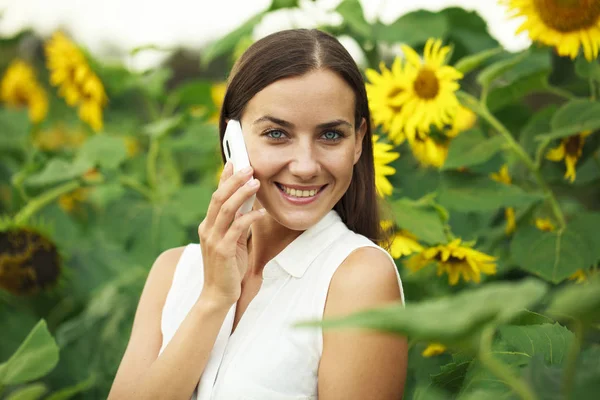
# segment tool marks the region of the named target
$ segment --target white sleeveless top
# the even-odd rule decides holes
[[[388,253],[365,237],[349,230],[336,212],[332,210],[316,224],[305,231],[264,266],[262,287],[247,307],[231,337],[236,304],[231,307],[219,332],[208,362],[191,400],[298,400],[317,399],[317,386],[318,368],[323,348],[322,328],[291,328],[296,321],[322,319],[326,299],[331,279],[337,268],[351,252],[360,247],[378,247],[387,254],[396,272],[403,302],[404,298],[399,274],[392,258]],[[186,316],[197,300],[203,286],[203,267],[201,250],[199,244],[188,244],[176,267],[172,284],[163,309],[161,324],[163,342],[160,352],[165,348]]]

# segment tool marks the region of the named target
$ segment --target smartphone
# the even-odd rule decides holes
[[[226,160],[232,162],[234,174],[244,168],[250,166],[247,150],[243,136],[241,125],[239,121],[231,119],[228,123],[226,129],[223,139],[223,147]],[[249,212],[252,208],[256,197],[256,195],[252,195],[252,197],[246,200],[238,211],[242,214]]]

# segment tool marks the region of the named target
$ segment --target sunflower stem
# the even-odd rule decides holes
[[[81,183],[77,180],[73,180],[49,190],[34,198],[27,203],[14,217],[14,222],[18,224],[24,223],[37,212],[50,203],[62,195],[70,192],[81,186]]]
[[[141,194],[149,200],[153,200],[153,195],[152,191],[139,182],[127,176],[120,176],[119,181],[122,185],[126,186],[136,191]]]
[[[563,376],[562,387],[562,392],[565,399],[570,399],[573,386],[577,363],[577,360],[580,353],[583,336],[583,327],[581,321],[575,320],[572,327],[575,337],[568,350],[565,369]]]
[[[151,140],[147,158],[147,177],[149,185],[152,191],[155,191],[157,186],[157,175],[156,166],[159,153],[159,146],[158,139],[152,136]]]
[[[522,400],[536,400],[538,399],[536,395],[525,381],[515,376],[509,368],[503,363],[494,358],[492,354],[492,344],[495,331],[494,326],[489,326],[483,330],[480,341],[479,358],[483,365],[493,374],[499,378],[513,390]]]
[[[542,176],[537,165],[525,151],[520,144],[518,144],[512,135],[508,130],[489,110],[486,105],[472,96],[464,92],[459,92],[464,105],[486,120],[489,124],[503,136],[511,149],[524,163],[533,175],[537,183],[544,193],[550,205],[554,215],[559,224],[562,230],[566,225],[565,217],[553,193]]]

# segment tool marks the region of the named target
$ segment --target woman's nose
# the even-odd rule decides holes
[[[289,166],[290,172],[302,180],[307,181],[318,175],[320,170],[320,165],[317,159],[315,150],[311,146],[308,145],[304,146],[299,146],[293,150],[293,159]]]

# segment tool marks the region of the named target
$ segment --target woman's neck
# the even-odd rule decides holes
[[[251,233],[248,242],[248,268],[245,279],[262,279],[262,275],[264,266],[300,235],[303,231],[294,231],[280,224],[269,216],[265,216],[263,219],[254,223],[251,228]]]

